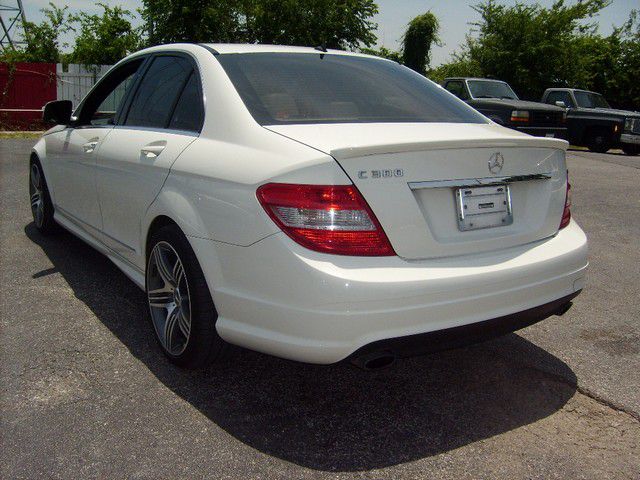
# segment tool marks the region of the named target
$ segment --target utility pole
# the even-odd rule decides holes
[[[22,0],[17,0],[13,2],[9,0],[0,0],[0,48],[3,50],[12,49],[25,43],[24,37],[25,33],[26,19]],[[22,37],[18,34],[22,29]]]

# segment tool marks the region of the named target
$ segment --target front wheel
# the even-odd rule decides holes
[[[635,156],[640,154],[640,145],[626,145],[626,144],[622,146],[622,148],[623,152],[627,155],[631,156]]]
[[[612,144],[612,139],[610,134],[607,130],[603,129],[598,129],[590,132],[587,144],[588,149],[593,152],[598,153],[605,153],[611,148]]]
[[[164,352],[174,364],[187,368],[199,368],[205,366],[219,356],[225,343],[218,335],[215,328],[217,313],[207,284],[196,257],[187,239],[177,226],[170,225],[161,228],[152,235],[149,246],[146,273],[146,290],[150,315],[159,342]]]
[[[40,162],[33,157],[30,163],[29,186],[29,191],[31,210],[34,223],[37,229],[44,235],[56,232],[58,228],[54,218],[54,210],[48,188]]]

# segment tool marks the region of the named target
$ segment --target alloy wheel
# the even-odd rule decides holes
[[[39,228],[43,226],[44,218],[44,204],[43,181],[41,172],[39,166],[35,163],[31,164],[30,177],[30,184],[29,188],[31,208],[34,220],[34,221]]]
[[[147,293],[149,306],[155,330],[162,345],[169,354],[176,356],[183,353],[188,343],[191,331],[191,301],[188,284],[183,264],[175,249],[167,242],[161,241],[156,244],[150,254],[147,271]]]

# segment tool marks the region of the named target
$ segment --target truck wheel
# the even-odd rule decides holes
[[[623,145],[622,148],[625,154],[631,156],[635,156],[640,154],[640,145]]]
[[[587,134],[587,146],[590,151],[598,153],[606,153],[610,149],[612,145],[612,141],[611,134],[605,129],[598,129],[592,130]]]

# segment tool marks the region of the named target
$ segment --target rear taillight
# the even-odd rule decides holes
[[[271,183],[258,187],[257,198],[271,219],[293,240],[309,249],[329,254],[360,256],[391,256],[395,254],[386,235],[375,216],[358,190],[352,185],[337,186],[285,184]]]
[[[510,122],[528,122],[530,117],[529,111],[515,110],[511,112]]]
[[[565,203],[562,217],[561,222],[559,228],[561,229],[569,225],[571,218],[571,213],[570,209],[571,205],[571,186],[569,182],[567,176],[567,188],[566,192]]]

